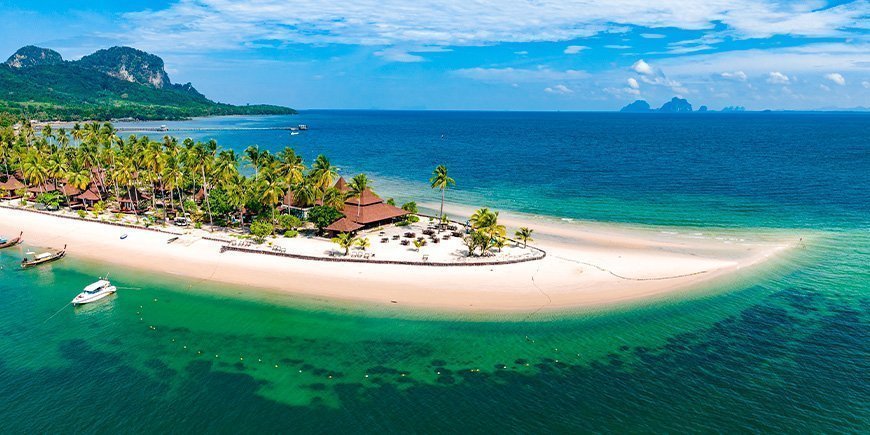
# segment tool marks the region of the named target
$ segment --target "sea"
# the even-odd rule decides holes
[[[0,251],[0,426],[5,433],[208,432],[222,433],[395,432],[476,433],[825,432],[866,433],[870,425],[870,115],[842,113],[755,113],[659,114],[421,111],[310,111],[293,116],[223,117],[170,122],[118,123],[122,128],[168,127],[168,132],[137,132],[159,139],[165,134],[216,142],[240,152],[252,144],[275,153],[290,145],[309,162],[325,153],[347,178],[364,171],[380,196],[435,204],[441,197],[426,181],[437,164],[446,164],[457,185],[446,193],[448,202],[574,225],[619,225],[647,231],[707,238],[779,234],[803,238],[798,248],[746,278],[661,300],[566,313],[517,316],[444,316],[397,307],[381,309],[310,300],[114,267],[71,257],[45,267],[22,271],[16,266],[27,246]],[[81,288],[108,272],[120,291],[105,303],[76,308],[66,305]],[[306,131],[240,129],[293,126],[307,124]]]

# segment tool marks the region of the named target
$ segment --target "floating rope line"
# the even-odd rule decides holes
[[[593,267],[603,272],[609,273],[611,275],[620,279],[635,281],[652,281],[674,279],[698,275],[710,272],[706,270],[671,276],[647,278],[637,278],[622,276],[610,270],[592,263],[584,262],[563,257],[556,256],[556,258],[563,260]]]
[[[73,302],[68,302],[56,312],[51,316],[44,321],[43,323],[47,323],[46,322],[54,317],[62,311],[69,305]]]

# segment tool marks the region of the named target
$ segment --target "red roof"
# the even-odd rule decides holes
[[[367,224],[395,218],[409,214],[409,212],[400,208],[382,202],[366,205],[358,206],[349,202],[344,205],[342,212],[348,218],[360,224]]]
[[[340,177],[333,187],[343,193],[347,193],[350,189],[348,185],[343,177]]]
[[[326,230],[346,233],[358,230],[363,227],[363,225],[356,223],[345,217],[338,220],[334,222],[325,228]]]
[[[348,199],[345,203],[355,205],[359,204],[363,206],[379,203],[383,202],[383,200],[373,192],[369,189],[365,189],[359,196],[352,197]]]
[[[54,185],[46,182],[41,185],[37,186],[34,186],[27,189],[29,192],[36,193],[42,193],[53,192],[57,190]]]
[[[99,201],[103,199],[100,193],[94,185],[91,185],[86,191],[76,197],[76,199],[91,201]]]
[[[20,182],[14,175],[9,177],[7,181],[0,183],[0,189],[11,191],[17,190],[25,187],[24,183]]]
[[[82,192],[81,190],[69,184],[66,184],[61,188],[61,192],[66,196],[75,196],[81,194]]]

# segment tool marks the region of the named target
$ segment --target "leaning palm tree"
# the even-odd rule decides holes
[[[357,198],[357,218],[360,215],[362,198],[361,197],[364,191],[370,189],[370,181],[365,174],[359,174],[354,176],[349,184],[349,189],[348,196],[352,198],[355,197]]]
[[[350,233],[340,233],[335,237],[331,239],[332,242],[337,244],[346,251],[343,255],[347,256],[351,247],[356,243],[356,237]]]
[[[339,210],[343,208],[346,198],[344,194],[338,189],[333,187],[328,187],[322,194],[322,204],[326,206],[335,208]]]
[[[429,180],[433,189],[438,188],[441,192],[441,203],[439,217],[443,217],[443,210],[446,190],[451,186],[455,186],[455,181],[453,178],[449,177],[447,168],[443,165],[438,165],[433,172],[433,176]]]
[[[526,249],[528,242],[533,241],[532,237],[531,237],[534,230],[527,227],[522,227],[517,231],[515,233],[515,237],[519,240],[523,241],[523,248]]]

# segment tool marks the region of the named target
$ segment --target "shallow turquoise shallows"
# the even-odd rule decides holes
[[[244,289],[122,270],[73,257],[25,272],[16,267],[25,246],[0,251],[0,422],[8,433],[125,432],[494,432],[866,432],[870,420],[870,116],[842,114],[744,114],[652,115],[553,113],[306,111],[295,117],[225,118],[142,124],[186,128],[194,126],[276,126],[308,124],[312,129],[293,136],[287,131],[222,131],[178,132],[240,150],[252,144],[276,151],[290,144],[309,161],[324,152],[349,176],[364,170],[382,195],[433,203],[440,197],[425,184],[434,165],[446,163],[457,183],[448,200],[552,218],[610,222],[711,235],[746,232],[805,234],[805,245],[753,275],[664,301],[556,316],[465,318],[383,308],[373,309],[259,293]],[[66,305],[81,288],[110,269],[119,294],[106,302],[74,309]]]

